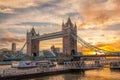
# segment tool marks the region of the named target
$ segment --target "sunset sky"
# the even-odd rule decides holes
[[[23,45],[25,43],[26,35],[27,30],[30,31],[30,28],[35,27],[36,31],[40,33],[40,34],[49,33],[60,31],[61,31],[61,27],[62,21],[66,22],[67,18],[71,17],[72,22],[77,24],[78,31],[78,35],[83,39],[89,43],[104,49],[115,51],[120,51],[120,0],[0,0],[0,48],[6,48],[11,49],[11,45],[12,41],[17,43],[17,49],[20,49]],[[56,47],[62,47],[62,39],[60,38],[61,39],[57,39],[42,41],[40,45],[41,50],[50,48],[51,45],[56,45]],[[78,51],[82,50],[86,51],[86,49],[82,48],[81,50],[81,45],[78,44]]]

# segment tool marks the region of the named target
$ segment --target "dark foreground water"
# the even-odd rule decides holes
[[[26,80],[120,80],[120,71],[116,70],[112,70],[112,72],[110,69],[106,68],[105,69],[97,70],[93,70],[85,71],[85,73],[69,73],[56,75],[48,76],[41,77],[30,79],[23,79]]]

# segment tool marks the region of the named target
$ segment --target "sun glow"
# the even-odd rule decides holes
[[[106,53],[100,52],[93,52],[94,55],[104,55]]]

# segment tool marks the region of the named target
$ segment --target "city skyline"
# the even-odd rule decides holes
[[[19,49],[21,48],[25,41],[26,37],[27,29],[28,31],[34,26],[37,31],[41,34],[56,32],[61,30],[62,26],[61,26],[63,21],[66,22],[67,18],[71,17],[72,22],[77,24],[78,31],[78,35],[86,41],[93,45],[106,49],[114,51],[120,51],[120,36],[119,38],[120,32],[120,6],[119,8],[120,1],[118,0],[89,0],[91,1],[85,0],[80,0],[82,1],[74,0],[46,0],[42,1],[38,0],[17,0],[19,1],[13,0],[0,0],[0,24],[1,22],[0,29],[0,48],[6,48],[11,49],[11,44],[12,42],[16,42],[18,46],[16,47]],[[62,39],[55,39],[53,40],[45,41],[41,42],[40,48],[43,49],[48,49],[51,45],[55,45],[58,47],[62,47]],[[78,48],[80,52],[81,48],[78,43]],[[82,50],[86,51],[86,48]]]

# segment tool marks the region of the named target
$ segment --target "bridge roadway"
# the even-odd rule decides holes
[[[36,36],[32,37],[32,39],[36,39],[41,40],[39,41],[51,39],[58,38],[62,37],[62,31],[58,32],[56,32],[47,34],[39,35],[41,36]]]

